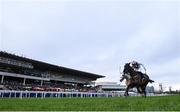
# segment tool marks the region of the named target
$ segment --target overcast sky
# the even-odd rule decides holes
[[[157,83],[161,83],[165,86],[171,86],[175,89],[180,89],[180,1],[172,0],[102,0],[26,0],[0,0],[0,50],[8,52],[26,56],[26,57],[58,65],[85,71],[100,74],[106,76],[106,78],[97,81],[106,81],[119,82],[119,67],[123,70],[124,63],[136,60],[142,63],[146,66],[147,72],[151,79],[155,80]]]

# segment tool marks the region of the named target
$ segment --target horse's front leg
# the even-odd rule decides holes
[[[121,82],[125,79],[125,75],[122,75],[122,77],[120,77],[120,82]]]
[[[129,90],[129,86],[127,86],[124,96],[129,96],[128,92]]]
[[[123,76],[121,79],[120,77],[120,82],[122,82],[125,78]]]
[[[138,92],[138,93],[142,94],[142,92],[139,87],[136,87]]]

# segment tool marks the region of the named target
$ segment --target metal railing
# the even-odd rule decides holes
[[[77,97],[83,98],[88,97],[109,97],[110,95],[106,93],[97,93],[81,92],[53,92],[37,91],[14,91],[4,90],[0,90],[0,98],[61,98],[70,97],[68,98]]]

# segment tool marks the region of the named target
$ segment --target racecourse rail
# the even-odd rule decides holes
[[[109,97],[120,96],[120,94],[110,93],[98,93],[82,92],[53,92],[37,91],[16,91],[4,90],[0,90],[0,98],[57,98],[72,97],[78,97],[82,98],[87,97]]]
[[[124,95],[124,91],[120,92],[116,93],[118,92],[106,92],[102,93],[94,92],[60,92],[44,91],[22,91],[6,90],[0,90],[0,98],[61,98],[70,97],[68,98],[75,97],[84,98],[88,97],[92,98],[93,97],[119,97]],[[163,95],[164,97],[165,93],[164,95],[162,94],[147,93],[147,96],[161,96]],[[129,95],[132,96],[139,96],[141,95],[133,92],[129,92]]]

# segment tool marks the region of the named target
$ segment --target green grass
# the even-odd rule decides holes
[[[163,111],[167,110],[172,111],[180,111],[180,96],[178,95],[176,96],[161,96],[143,98],[141,97],[130,97],[126,98],[124,97],[104,98],[59,98],[61,99],[51,98],[42,99],[28,98],[23,99],[13,98],[1,98],[0,101],[0,110],[6,110],[4,111],[15,110],[22,110],[20,111],[29,110],[38,110],[36,111],[45,110],[49,110],[56,111],[60,110],[67,111],[106,111],[115,110],[113,111],[126,110],[133,110],[154,111],[152,110],[159,111]]]

